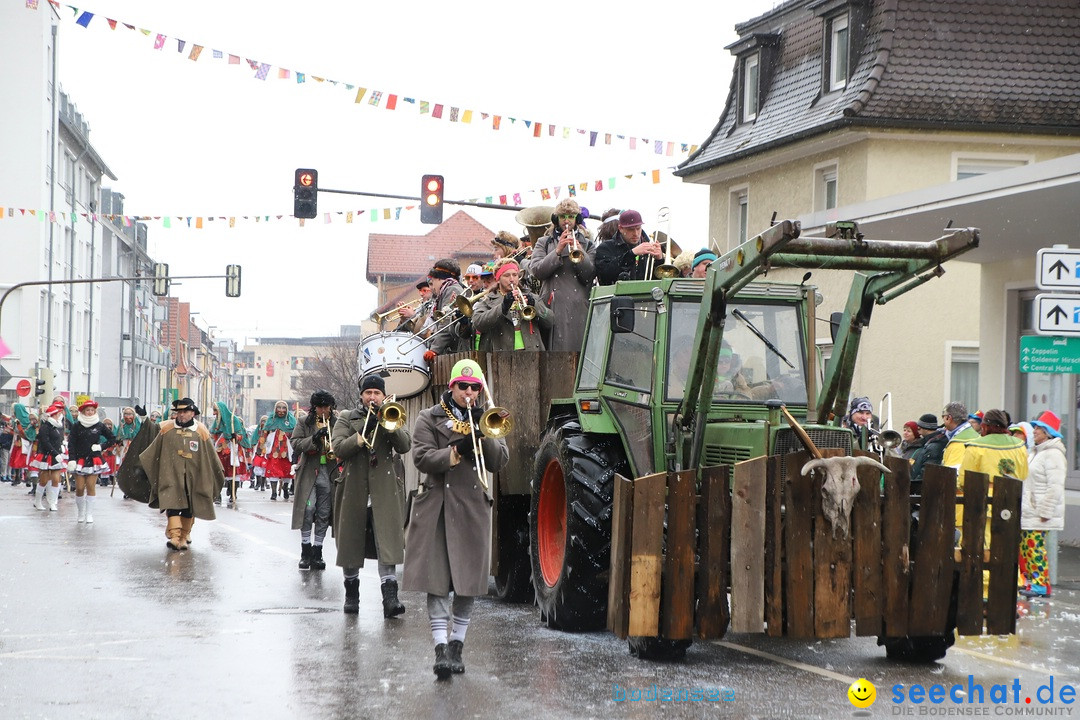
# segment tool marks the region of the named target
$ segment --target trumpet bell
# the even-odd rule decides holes
[[[407,416],[406,410],[402,404],[395,402],[386,402],[382,407],[380,411],[380,424],[385,430],[393,432],[405,424]]]
[[[521,308],[520,314],[522,318],[527,321],[531,321],[535,319],[537,312],[533,306],[526,305]]]
[[[484,412],[479,422],[480,431],[484,436],[495,439],[506,437],[511,431],[513,427],[513,422],[511,417],[506,409],[501,407],[493,407]]]
[[[659,279],[666,279],[680,277],[681,273],[677,266],[670,264],[658,265],[654,270],[654,276]]]
[[[902,436],[899,432],[892,430],[883,430],[878,435],[878,440],[882,447],[889,449],[899,446],[903,440]]]
[[[570,261],[575,264],[581,263],[584,257],[584,252],[580,248],[569,251],[569,257]]]

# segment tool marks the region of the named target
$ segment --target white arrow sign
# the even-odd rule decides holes
[[[1041,335],[1080,336],[1080,295],[1056,295],[1040,294],[1035,297],[1035,324],[1037,333]]]
[[[1039,289],[1050,290],[1058,289],[1080,291],[1080,249],[1058,248],[1044,248],[1037,251],[1037,285]]]

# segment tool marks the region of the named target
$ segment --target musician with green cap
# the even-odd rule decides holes
[[[413,432],[413,458],[421,474],[420,491],[414,499],[406,536],[403,589],[427,593],[427,606],[436,658],[433,670],[440,680],[464,671],[462,651],[476,596],[487,595],[489,579],[492,492],[486,472],[498,472],[509,460],[505,439],[484,436],[480,428],[486,398],[492,393],[477,362],[462,359],[453,366],[448,390],[442,394],[439,403],[419,413]]]

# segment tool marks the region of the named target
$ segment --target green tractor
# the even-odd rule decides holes
[[[673,278],[650,281],[625,281],[593,289],[584,344],[578,356],[571,397],[551,399],[525,497],[504,494],[498,502],[519,509],[514,520],[499,519],[499,532],[515,533],[514,551],[501,550],[502,588],[524,578],[523,502],[529,502],[528,545],[533,590],[544,621],[551,627],[571,631],[597,630],[608,624],[609,583],[613,575],[612,524],[616,480],[736,464],[762,456],[783,456],[803,449],[805,443],[780,413],[783,405],[816,447],[853,454],[853,434],[837,424],[845,411],[861,336],[874,308],[943,273],[941,264],[979,245],[977,229],[948,229],[941,238],[926,243],[865,240],[854,222],[830,224],[825,237],[800,238],[800,223],[784,220],[719,258],[704,279]],[[758,278],[772,268],[856,270],[845,310],[832,318],[833,352],[822,370],[816,349],[815,318],[819,298],[813,285],[763,282]],[[645,656],[678,653],[690,643],[689,639],[631,638],[631,650]]]

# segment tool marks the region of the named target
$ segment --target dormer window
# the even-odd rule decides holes
[[[849,34],[849,17],[845,14],[834,17],[828,22],[827,73],[829,91],[841,90],[846,86],[849,75],[849,53],[850,49]]]
[[[753,121],[757,117],[760,81],[759,64],[759,56],[755,54],[746,58],[742,61],[741,82],[741,121],[745,123]]]

